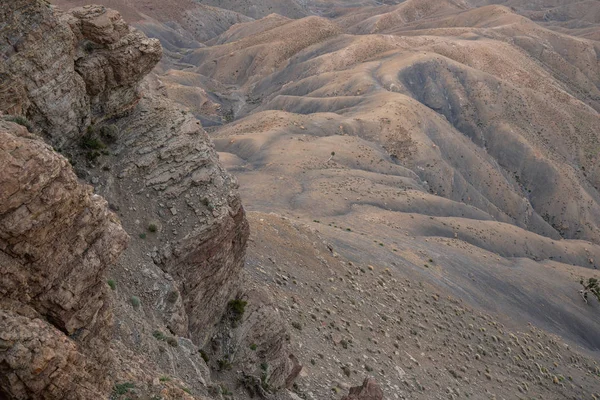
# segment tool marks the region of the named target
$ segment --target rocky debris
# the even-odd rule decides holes
[[[266,291],[247,279],[243,284],[242,289],[229,305],[228,311],[220,322],[218,331],[212,338],[210,345],[205,348],[211,353],[211,358],[216,360],[216,368],[223,372],[241,370],[248,390],[257,394],[276,391],[283,388],[290,388],[302,369],[298,360],[291,352],[289,341],[290,335],[273,299]]]
[[[104,392],[107,388],[106,374],[111,362],[111,356],[106,347],[109,341],[112,321],[103,275],[104,270],[114,262],[127,245],[128,238],[115,215],[108,210],[106,201],[92,192],[91,187],[79,183],[67,160],[53,151],[51,147],[30,135],[23,126],[0,120],[0,167],[3,172],[0,179],[0,271],[3,278],[0,283],[0,309],[2,313],[0,357],[4,378],[0,380],[0,391],[16,397],[61,398],[64,390],[69,389],[69,398],[89,398],[90,392]]]
[[[351,387],[348,395],[342,398],[342,400],[383,400],[383,392],[379,386],[373,378],[366,378],[361,386]]]
[[[0,53],[3,61],[0,65],[0,110],[6,113],[26,116],[41,131],[59,146],[76,138],[92,124],[125,111],[137,102],[137,84],[154,66],[161,58],[161,48],[158,41],[146,38],[143,34],[126,25],[117,13],[100,6],[92,6],[75,9],[72,13],[61,13],[44,2],[35,0],[11,0],[4,2],[0,15],[1,26],[0,31]]]

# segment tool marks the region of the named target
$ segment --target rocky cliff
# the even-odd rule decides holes
[[[3,23],[2,32],[4,39],[0,49],[3,61],[0,65],[0,109],[6,113],[23,115],[30,119],[40,131],[60,145],[75,139],[91,124],[114,115],[121,114],[134,105],[138,97],[137,84],[154,66],[160,59],[162,53],[159,41],[146,38],[142,33],[129,27],[117,12],[99,7],[82,7],[63,14],[42,1],[12,0],[3,3],[0,19]]]
[[[0,10],[0,118],[0,164],[6,172],[0,179],[0,269],[6,278],[0,284],[0,373],[0,398],[103,398],[112,390],[113,397],[176,396],[206,396],[220,394],[222,385],[210,383],[212,379],[237,381],[238,377],[210,371],[207,364],[217,370],[217,360],[209,360],[198,348],[218,341],[226,324],[231,299],[249,305],[247,315],[240,315],[236,340],[269,349],[249,358],[237,345],[218,355],[221,360],[253,374],[262,363],[271,363],[269,389],[290,385],[300,368],[288,352],[285,329],[277,310],[259,289],[245,290],[240,277],[249,230],[234,178],[221,167],[216,151],[196,118],[166,98],[162,82],[148,74],[161,57],[160,44],[127,25],[115,11],[99,6],[87,6],[63,12],[39,0],[9,0]],[[59,156],[42,138],[63,154]],[[132,237],[126,250],[127,232]]]
[[[104,271],[126,247],[127,237],[114,214],[108,211],[106,201],[92,192],[91,187],[80,184],[65,158],[57,154],[48,146],[28,133],[22,126],[2,121],[0,125],[0,165],[3,172],[0,179],[0,270],[3,278],[0,283],[0,393],[17,398],[90,398],[107,390],[110,383],[106,378],[112,357],[104,350],[110,338],[112,315],[106,286],[101,278]]]

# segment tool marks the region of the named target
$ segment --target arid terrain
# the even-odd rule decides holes
[[[11,321],[10,338],[0,337],[0,398],[58,398],[60,390],[72,389],[73,398],[199,398],[340,399],[367,377],[373,377],[387,399],[600,399],[600,301],[583,301],[580,281],[600,276],[600,22],[600,0],[489,1],[485,0],[328,1],[320,0],[96,0],[91,8],[86,0],[7,0],[10,6],[0,13],[4,66],[0,65],[0,109],[6,116],[0,125],[9,174],[0,184],[0,255],[17,261],[0,265],[10,279],[0,287],[0,318]],[[18,334],[28,324],[42,324],[56,339],[82,367],[75,390],[66,382],[73,373],[62,361],[57,385],[49,366],[15,374],[27,363],[17,356]],[[75,211],[69,213],[56,196],[18,176],[23,169],[30,178],[46,172]],[[61,266],[56,275],[22,274],[16,266],[32,265],[41,272],[46,264]],[[60,259],[70,245],[84,261]],[[63,226],[64,237],[50,239],[48,228]],[[54,215],[31,224],[25,215]],[[29,134],[13,116],[27,117]],[[346,400],[376,400],[362,393]],[[31,338],[24,347],[37,354]]]

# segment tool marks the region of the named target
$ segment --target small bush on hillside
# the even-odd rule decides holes
[[[245,308],[247,304],[247,302],[240,299],[233,299],[235,300],[231,300],[228,304],[229,314],[231,317],[232,321],[237,322],[238,322],[242,319],[243,315],[245,312]]]
[[[166,338],[166,337],[161,331],[157,330],[156,330],[154,331],[153,332],[153,336],[158,340],[164,341]]]
[[[177,290],[172,290],[170,291],[169,291],[166,298],[167,302],[173,304],[178,300],[179,296],[179,294]]]
[[[113,393],[116,395],[122,395],[128,393],[131,388],[132,390],[135,386],[133,383],[129,382],[123,382],[125,383],[115,384],[115,385],[113,389]]]
[[[107,142],[105,143],[114,143],[118,139],[119,131],[118,127],[113,124],[109,124],[111,125],[105,125],[100,128],[99,131],[100,136]]]
[[[83,149],[94,150],[100,150],[106,147],[104,143],[95,135],[95,129],[91,126],[89,126],[85,135],[81,137],[80,141],[80,145]]]
[[[89,53],[90,53],[94,50],[95,46],[94,46],[93,42],[89,41],[86,41],[83,46],[84,50]]]
[[[112,290],[116,290],[116,283],[113,279],[109,279],[107,282],[107,283]]]
[[[600,281],[596,278],[590,278],[586,280],[582,279],[579,283],[584,287],[580,292],[586,303],[588,303],[588,294],[592,293],[600,302]]]
[[[230,108],[223,113],[223,120],[227,123],[232,122],[234,119],[235,118],[233,109]]]
[[[26,118],[26,117],[18,115],[9,115],[4,117],[5,120],[16,123],[20,125],[26,127],[31,133],[33,130],[31,122]]]
[[[221,384],[221,391],[224,396],[229,396],[233,394],[225,385]]]
[[[204,350],[200,350],[199,352],[202,359],[207,363],[208,363],[210,359],[208,355]]]
[[[140,297],[135,296],[131,296],[130,301],[132,305],[135,309],[139,308],[140,304],[141,306],[141,302],[139,298]]]
[[[217,361],[218,369],[219,371],[230,370],[232,369],[232,365],[231,364],[227,359],[223,358]]]

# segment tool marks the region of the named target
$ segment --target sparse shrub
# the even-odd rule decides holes
[[[232,394],[232,392],[224,385],[222,384],[220,385],[221,389],[222,395],[227,396],[233,395]]]
[[[213,211],[215,208],[214,204],[212,203],[208,197],[206,197],[201,200],[202,204],[203,204],[207,207],[209,211]]]
[[[158,340],[164,341],[166,338],[166,337],[161,331],[157,330],[156,330],[154,331],[153,331],[152,335]]]
[[[190,394],[191,394],[191,390],[188,388],[187,387],[183,387],[182,390],[187,393]]]
[[[108,124],[110,125],[105,125],[100,128],[99,133],[102,138],[107,142],[105,143],[114,143],[118,139],[119,131],[119,130],[116,125],[112,124]]]
[[[590,293],[596,297],[600,302],[600,281],[596,278],[593,277],[586,280],[582,279],[580,280],[580,284],[584,287],[580,292],[586,303],[588,303],[588,294]]]
[[[166,340],[166,341],[170,346],[174,347],[178,347],[178,342],[176,338],[172,337],[168,337]]]
[[[156,224],[152,223],[148,225],[148,231],[153,233],[157,232],[158,228]]]
[[[237,322],[241,320],[245,311],[245,308],[247,304],[247,302],[240,299],[233,299],[235,300],[231,300],[228,304],[229,314],[231,317],[232,321]]]
[[[131,388],[132,390],[135,386],[133,383],[129,382],[123,382],[125,383],[115,384],[115,385],[113,389],[113,393],[116,395],[122,395],[128,393]]]
[[[217,363],[219,371],[230,370],[232,369],[232,366],[230,362],[226,358],[222,358],[217,361]]]
[[[33,128],[31,123],[26,117],[18,115],[8,115],[3,118],[6,120],[18,124],[25,127],[28,131],[32,132]]]
[[[167,382],[171,380],[170,377],[166,376],[163,376],[159,378],[159,381],[162,382]]]
[[[210,359],[208,355],[205,351],[201,349],[199,352],[202,359],[207,363],[208,363]]]
[[[224,122],[228,123],[233,121],[234,119],[235,118],[233,109],[230,108],[223,113],[223,118]]]
[[[110,278],[107,282],[108,285],[113,291],[116,290],[116,284],[115,280],[111,279]]]
[[[260,377],[261,385],[262,388],[267,392],[271,390],[271,386],[268,382],[269,375],[268,373],[269,367],[267,363],[261,363],[261,368],[263,372]]]
[[[298,330],[302,330],[302,326],[301,323],[295,321],[291,323],[292,327],[293,327]]]
[[[94,50],[94,46],[93,42],[89,41],[86,41],[83,46],[84,50],[89,53],[90,53]]]
[[[99,151],[88,151],[86,155],[87,159],[91,161],[95,161],[101,154]]]
[[[135,296],[131,296],[130,301],[132,305],[135,309],[139,308],[140,304],[141,306],[141,302],[139,298],[140,297]]]
[[[257,345],[254,343],[253,343],[249,346],[251,350],[256,351],[257,349]]]
[[[179,296],[179,292],[176,290],[172,290],[170,291],[169,291],[166,297],[167,302],[173,304],[178,300]]]
[[[85,135],[81,138],[80,142],[80,146],[85,149],[92,150],[98,150],[103,149],[106,147],[104,143],[100,139],[96,137],[94,128],[91,126],[89,126]]]
[[[145,239],[147,235],[145,234],[147,233],[140,233],[139,236],[141,239]]]

